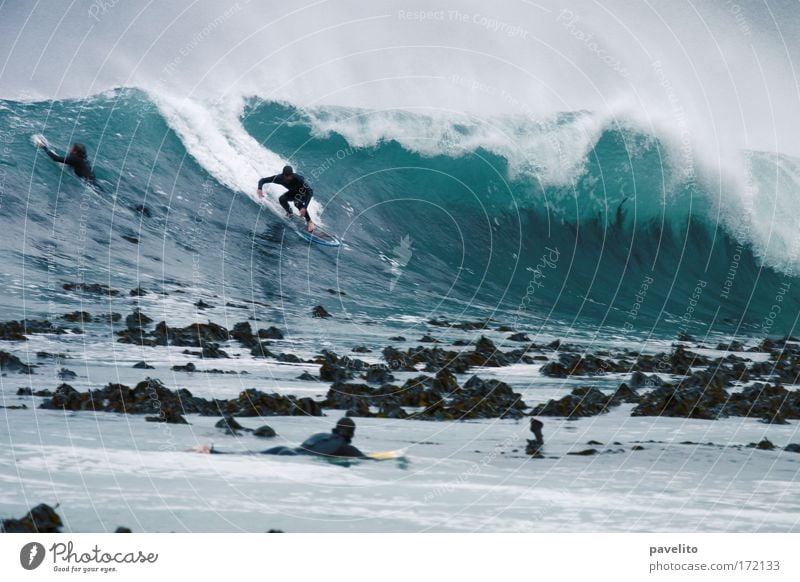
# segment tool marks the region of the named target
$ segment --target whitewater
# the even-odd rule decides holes
[[[797,531],[800,512],[787,493],[797,476],[795,453],[746,448],[765,437],[782,447],[800,441],[795,424],[766,424],[759,418],[630,417],[631,405],[579,420],[543,416],[547,447],[542,460],[525,454],[527,422],[508,418],[439,422],[359,417],[356,444],[364,451],[408,448],[409,463],[333,465],[308,459],[199,455],[183,452],[203,443],[251,453],[273,445],[222,434],[213,418],[189,415],[187,426],[156,425],[131,414],[39,410],[44,398],[18,392],[57,388],[64,366],[76,374],[66,382],[81,391],[116,382],[132,386],[149,376],[207,398],[234,398],[246,388],[323,400],[330,384],[298,375],[320,373],[313,360],[324,349],[383,366],[382,348],[471,344],[485,335],[502,351],[519,347],[509,334],[522,333],[540,347],[559,340],[585,354],[660,353],[682,345],[710,357],[727,357],[731,341],[752,349],[766,337],[794,339],[798,314],[800,152],[796,63],[798,16],[790,1],[732,8],[730,2],[671,4],[518,2],[494,8],[479,2],[443,2],[433,10],[421,2],[236,3],[81,2],[5,3],[0,11],[0,263],[5,284],[0,299],[0,321],[44,319],[65,327],[66,333],[29,333],[27,342],[0,340],[0,350],[38,367],[30,375],[4,370],[0,377],[2,490],[0,516],[18,516],[40,501],[59,502],[69,531],[108,531],[125,524],[139,531],[666,531]],[[257,358],[233,340],[222,344],[230,359],[195,358],[176,345],[152,347],[119,343],[126,316],[136,310],[174,327],[213,321],[230,330],[240,321],[283,331],[269,351],[302,359]],[[542,360],[457,374],[462,385],[474,374],[507,382],[531,408],[586,385],[611,393],[631,374],[554,378],[540,371],[559,354],[540,350]],[[344,241],[337,250],[311,246],[284,224],[275,186],[262,202],[255,193],[259,178],[277,173],[288,162],[314,186],[313,217]],[[73,142],[84,142],[102,190],[92,188],[36,150],[30,136],[42,133],[60,154]],[[326,416],[238,419],[252,428],[269,423],[288,446],[329,428],[347,411],[325,409]],[[108,286],[114,296],[66,289],[76,282]],[[600,442],[598,456],[572,456],[590,441]],[[66,324],[63,315],[88,312],[93,321]],[[462,329],[453,323],[486,320],[483,329]],[[332,314],[330,320],[311,317],[318,304]],[[394,370],[398,386],[417,374]],[[173,370],[192,362],[198,372]]]

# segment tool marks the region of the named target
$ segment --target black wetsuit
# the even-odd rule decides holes
[[[290,181],[282,174],[272,176],[263,178],[258,182],[258,190],[261,190],[265,183],[274,183],[285,187],[288,191],[279,198],[279,202],[287,213],[292,212],[288,201],[293,200],[295,205],[298,209],[305,208],[306,210],[305,218],[307,222],[312,220],[308,211],[308,206],[313,196],[313,190],[301,175],[297,174],[293,174]]]
[[[367,458],[364,454],[355,447],[350,444],[350,440],[336,433],[331,432],[329,433],[318,433],[311,436],[298,447],[292,448],[284,446],[280,446],[265,450],[260,454],[287,455],[314,455],[330,457],[344,457]]]
[[[95,184],[95,176],[87,159],[70,154],[68,154],[64,157],[58,155],[50,150],[49,148],[45,147],[44,150],[47,155],[53,160],[60,163],[65,164],[71,167],[77,176]]]

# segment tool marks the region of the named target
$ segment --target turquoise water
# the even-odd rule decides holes
[[[617,126],[604,128],[575,168],[574,151],[561,160],[571,171],[568,179],[555,179],[553,164],[500,154],[502,147],[466,147],[482,126],[453,124],[434,141],[419,133],[424,117],[395,111],[390,120],[400,138],[358,139],[346,130],[354,127],[362,138],[371,130],[370,112],[338,108],[303,110],[286,104],[250,99],[240,115],[241,130],[273,153],[292,162],[315,188],[316,209],[326,228],[346,241],[340,249],[310,247],[291,232],[272,208],[255,204],[252,194],[219,178],[221,169],[190,153],[163,110],[138,90],[116,90],[81,101],[31,102],[0,101],[0,137],[10,155],[2,157],[3,191],[0,210],[3,232],[2,256],[8,287],[0,308],[7,319],[58,312],[72,300],[61,291],[62,283],[80,279],[122,289],[169,284],[247,301],[263,301],[275,309],[303,309],[332,299],[329,289],[345,292],[335,298],[345,314],[378,320],[402,316],[459,318],[490,317],[523,331],[580,332],[600,338],[631,334],[671,337],[680,332],[757,335],[789,333],[800,305],[792,259],[779,249],[758,246],[750,232],[721,218],[723,207],[701,180],[679,172],[659,137]],[[86,142],[103,191],[94,191],[36,151],[29,138],[43,132],[61,151],[72,141]],[[542,148],[555,147],[547,136],[581,121],[581,112],[556,118],[550,126],[520,126],[523,138],[542,132]],[[278,172],[278,167],[252,168],[262,176]],[[424,142],[425,147],[409,146],[409,136]]]

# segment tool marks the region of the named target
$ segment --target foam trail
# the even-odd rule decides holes
[[[266,207],[276,214],[282,215],[283,211],[277,200],[277,195],[285,190],[277,186],[269,186],[262,201],[256,195],[257,183],[261,177],[278,173],[288,162],[275,153],[265,148],[244,130],[240,121],[240,107],[228,105],[217,105],[184,99],[178,99],[163,94],[150,96],[171,128],[177,133],[188,153],[210,174],[218,181],[232,190],[244,193],[253,201]],[[321,206],[313,199],[309,208],[317,222],[321,216]]]

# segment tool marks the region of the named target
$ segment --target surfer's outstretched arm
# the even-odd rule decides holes
[[[262,189],[264,184],[269,183],[274,183],[275,179],[278,178],[278,175],[273,175],[275,176],[265,177],[260,179],[258,183],[257,194],[262,199],[263,195]]]
[[[59,163],[66,164],[68,158],[60,156],[51,150],[46,145],[42,145],[41,148],[51,159]]]

